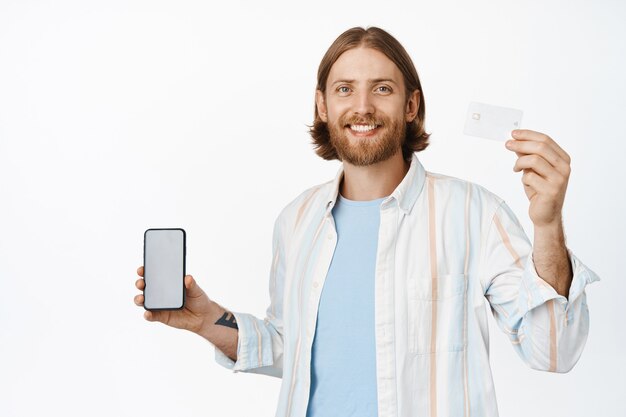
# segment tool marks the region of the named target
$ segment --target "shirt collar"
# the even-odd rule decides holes
[[[397,201],[401,210],[406,214],[410,212],[422,190],[426,177],[426,173],[424,168],[417,157],[417,153],[413,153],[411,158],[409,170],[401,182],[387,199],[382,202],[383,207],[389,202],[393,200]],[[342,163],[335,177],[332,182],[328,196],[325,215],[329,216],[331,211],[335,204],[338,197],[339,187],[344,174],[343,164]]]

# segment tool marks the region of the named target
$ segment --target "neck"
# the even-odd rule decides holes
[[[342,182],[340,185],[340,192],[342,196],[348,199],[358,201],[365,201],[372,200],[388,196],[392,193],[404,178],[410,167],[410,163],[404,160],[400,149],[396,154],[387,160],[366,166],[356,166],[343,161],[344,173]]]

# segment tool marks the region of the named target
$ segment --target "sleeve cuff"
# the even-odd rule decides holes
[[[215,359],[217,363],[234,372],[238,372],[260,367],[272,365],[273,361],[269,331],[263,325],[258,323],[258,319],[250,314],[233,312],[238,328],[237,362],[233,361],[221,351],[215,347]],[[270,342],[270,347],[263,346]]]
[[[554,288],[537,274],[532,255],[528,257],[522,277],[522,283],[526,290],[521,292],[521,302],[526,304],[527,312],[551,299],[556,299],[556,302],[562,306],[566,312],[574,301],[583,294],[586,286],[591,283],[600,280],[599,276],[587,267],[568,249],[568,253],[572,266],[573,275],[568,298],[558,294]]]

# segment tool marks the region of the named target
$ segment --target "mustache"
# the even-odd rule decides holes
[[[357,124],[368,125],[375,125],[379,126],[384,124],[384,121],[377,118],[371,117],[357,117],[354,116],[346,118],[342,121],[342,125],[345,126]]]

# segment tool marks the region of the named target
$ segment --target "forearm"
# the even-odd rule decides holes
[[[236,362],[237,358],[238,334],[238,327],[234,315],[230,312],[215,302],[211,301],[211,306],[203,322],[203,324],[197,333],[206,339],[231,359]]]
[[[562,223],[560,219],[553,224],[534,228],[534,234],[533,261],[538,275],[555,289],[560,296],[568,297],[573,274],[570,260],[568,255]]]

